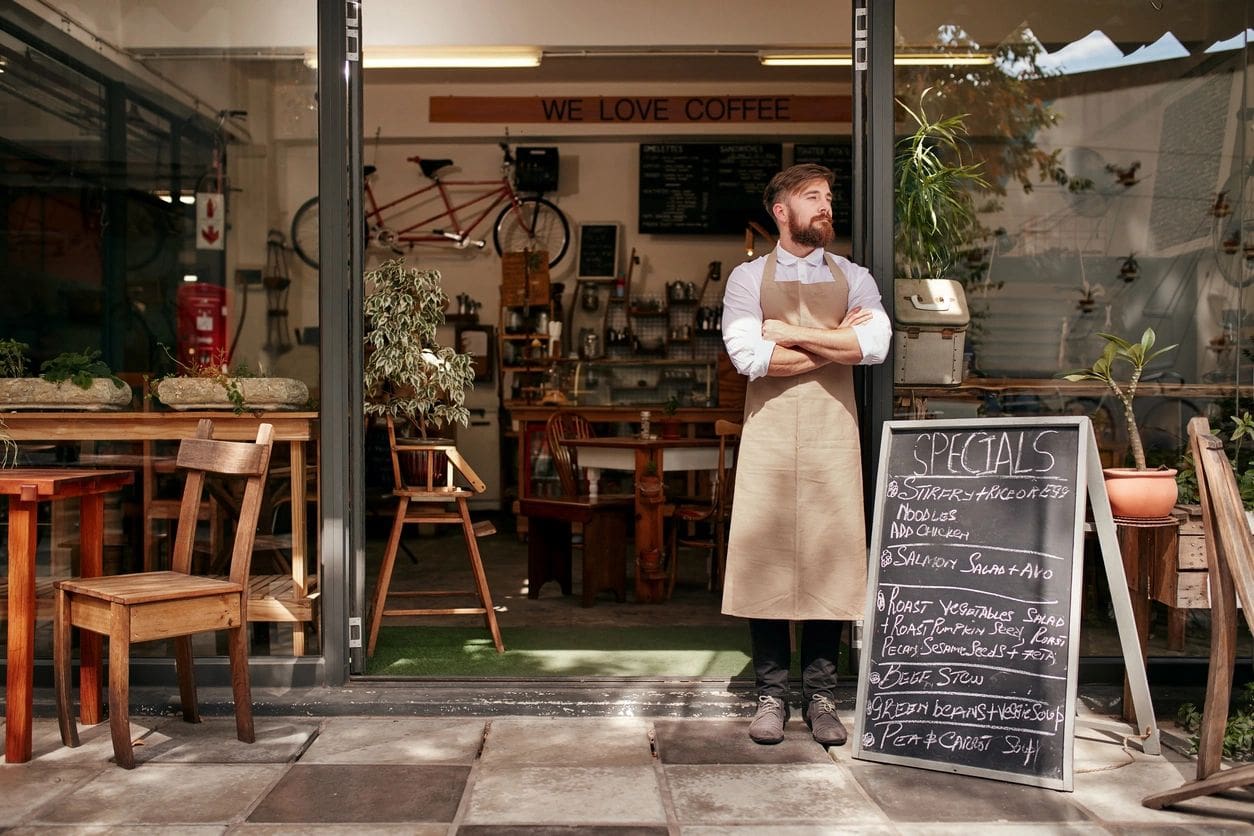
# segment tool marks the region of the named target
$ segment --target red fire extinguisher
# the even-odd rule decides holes
[[[227,339],[227,302],[226,287],[198,282],[182,284],[177,290],[177,321],[178,325],[177,344],[179,362],[187,366],[197,368],[228,365],[230,361]]]

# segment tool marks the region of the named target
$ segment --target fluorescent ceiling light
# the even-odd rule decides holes
[[[363,49],[362,67],[366,69],[397,68],[519,68],[536,67],[540,65],[542,53],[539,47],[411,47],[377,46]],[[306,53],[305,64],[311,68],[317,68],[316,53]]]
[[[767,66],[852,66],[853,61],[851,53],[808,51],[764,51],[758,53],[760,64]],[[901,66],[946,66],[989,65],[993,63],[993,56],[989,53],[898,52],[894,57],[894,64]]]

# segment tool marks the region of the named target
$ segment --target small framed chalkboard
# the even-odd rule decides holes
[[[972,775],[1062,790],[1072,789],[1074,732],[1084,514],[1092,449],[1088,419],[1083,416],[886,422],[877,479],[864,645],[855,718],[854,757]]]
[[[577,277],[582,279],[591,278],[614,278],[618,276],[622,234],[622,224],[615,222],[591,222],[580,224]]]

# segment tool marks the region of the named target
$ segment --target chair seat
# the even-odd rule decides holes
[[[703,522],[712,518],[716,509],[708,504],[691,506],[687,505],[680,505],[676,506],[673,516],[679,520],[687,522]]]
[[[242,586],[229,580],[200,576],[188,575],[171,571],[149,572],[108,576],[86,579],[70,579],[57,582],[56,587],[79,596],[87,596],[118,604],[137,604],[242,592]]]

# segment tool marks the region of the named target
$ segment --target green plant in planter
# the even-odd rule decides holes
[[[468,424],[469,412],[464,405],[465,391],[473,386],[474,374],[472,356],[438,344],[437,329],[444,322],[447,297],[442,288],[439,271],[406,267],[403,259],[391,259],[364,276],[375,288],[365,301],[364,308],[368,323],[365,338],[367,356],[363,373],[367,415],[388,416],[412,425],[425,440],[430,428]]]
[[[1175,344],[1155,350],[1156,336],[1152,328],[1146,328],[1138,342],[1134,343],[1116,335],[1099,332],[1100,337],[1107,341],[1102,355],[1093,362],[1092,366],[1060,373],[1055,376],[1075,382],[1089,380],[1103,381],[1122,405],[1135,468],[1140,471],[1148,470],[1142,441],[1133,410],[1133,404],[1139,383],[1146,367],[1152,360],[1174,349]],[[1128,365],[1129,374],[1126,380],[1121,381],[1119,377],[1119,365]]]
[[[898,275],[910,278],[942,278],[961,259],[981,230],[971,189],[989,187],[980,172],[982,165],[963,163],[966,114],[937,118],[930,117],[924,107],[932,87],[922,91],[916,111],[899,100],[898,104],[916,125],[912,133],[898,141],[894,161],[895,197],[894,249]]]
[[[177,358],[164,343],[159,343],[160,347],[175,365],[176,371],[151,382],[147,389],[149,398],[155,396],[156,384],[168,377],[180,377],[206,379],[218,383],[225,391],[234,414],[239,415],[247,411],[246,399],[239,382],[240,378],[251,378],[256,376],[242,360],[230,367],[225,361],[225,351],[221,351],[214,359],[207,361],[196,360],[184,361]]]
[[[29,345],[13,339],[0,340],[0,377],[9,378],[19,378],[25,376],[29,361],[28,357]]]
[[[90,389],[95,378],[108,378],[119,388],[127,386],[122,380],[115,376],[107,364],[100,359],[101,351],[93,349],[86,349],[82,352],[64,352],[41,364],[40,375],[46,381],[56,383],[68,381],[83,389]]]

